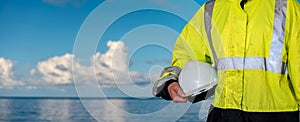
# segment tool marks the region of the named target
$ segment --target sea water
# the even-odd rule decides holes
[[[86,99],[82,100],[73,98],[54,98],[0,98],[0,122],[24,122],[43,121],[76,122],[92,122],[96,121],[111,122],[135,122],[154,121],[152,122],[161,121],[187,121],[191,122],[196,121],[205,121],[207,115],[203,115],[203,114],[199,116],[199,112],[201,113],[202,102],[187,105],[179,103],[175,104],[171,102],[160,99],[137,99],[125,98],[103,99]],[[170,108],[166,107],[170,104]],[[177,104],[180,107],[176,107]],[[182,109],[182,105],[184,106]]]

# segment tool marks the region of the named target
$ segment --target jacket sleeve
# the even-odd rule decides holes
[[[171,66],[164,68],[162,73],[161,74],[160,78],[157,79],[154,84],[153,89],[152,91],[154,96],[162,98],[167,100],[171,100],[170,96],[169,96],[167,88],[169,84],[173,82],[177,82],[181,70],[185,65],[186,63],[193,60],[197,60],[206,62],[211,63],[210,53],[209,52],[207,47],[209,47],[207,40],[207,38],[204,25],[204,6],[202,6],[197,12],[194,16],[186,25],[183,29],[178,38],[176,41],[172,54],[172,62]]]
[[[298,103],[299,111],[300,109],[300,7],[299,2],[298,4],[296,0],[290,0],[289,3],[290,11],[288,11],[290,15],[289,20],[290,18],[288,32],[289,33],[288,52],[288,75],[290,79],[295,95],[295,97]]]

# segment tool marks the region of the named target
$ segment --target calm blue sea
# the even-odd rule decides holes
[[[168,101],[157,99],[87,99],[83,100],[77,99],[61,99],[39,98],[0,98],[0,122],[26,122],[41,121],[45,122],[49,121],[70,122],[92,122],[96,121],[111,122],[123,122],[166,121],[174,121],[176,117],[180,118],[176,121],[187,121],[191,122],[196,121],[205,121],[205,117],[199,117],[199,113],[202,103],[191,104],[174,104]],[[184,112],[186,108],[188,110]]]

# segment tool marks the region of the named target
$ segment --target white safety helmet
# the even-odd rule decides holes
[[[185,96],[183,97],[195,96],[204,92],[212,88],[217,84],[218,80],[218,78],[216,68],[215,68],[211,65],[207,63],[196,61],[190,61],[192,62],[188,62],[183,69],[182,69],[180,74],[179,75],[179,79],[178,81],[180,86],[185,94]]]

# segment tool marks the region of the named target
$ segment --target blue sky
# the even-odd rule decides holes
[[[77,96],[71,74],[73,50],[77,34],[85,20],[97,6],[101,5],[104,1],[94,0],[32,0],[28,1],[10,0],[1,0],[0,5],[0,61],[3,72],[3,78],[1,79],[0,96],[68,96]],[[181,29],[185,25],[186,21],[174,15],[158,10],[147,9],[129,13],[115,21],[106,31],[97,44],[97,49],[94,56],[98,53],[99,64],[100,68],[105,68],[105,62],[110,55],[110,51],[115,53],[117,60],[128,60],[128,69],[124,69],[129,72],[131,80],[140,81],[134,83],[143,85],[148,84],[151,79],[149,73],[156,75],[160,73],[161,68],[168,65],[171,59],[171,49]],[[116,85],[112,85],[104,80],[113,80],[106,76],[99,76],[100,85],[103,79],[104,87],[101,89],[109,96],[119,96],[123,94]],[[150,0],[143,2],[163,8],[174,7],[173,3],[165,0]],[[77,77],[82,77],[87,73],[85,69],[91,68],[80,64],[79,68],[83,70],[74,72],[80,75]],[[115,50],[114,47],[124,49],[128,52],[124,55],[128,57],[127,59],[117,54],[123,55],[123,53]],[[93,87],[84,92],[86,96],[94,96],[98,93],[93,93]],[[190,17],[198,9],[194,7],[190,10]],[[118,9],[112,9],[105,13],[117,13]],[[99,70],[100,75],[107,75],[105,71]],[[125,84],[125,89],[131,88],[131,84]],[[80,87],[89,87],[85,82]],[[139,4],[130,2],[129,4],[139,6]],[[199,5],[203,3],[203,1],[198,0]],[[125,72],[120,72],[121,77]],[[125,5],[119,5],[120,9]],[[112,3],[117,1],[110,0]],[[156,44],[163,43],[160,45]]]
[[[14,79],[20,82],[27,82],[26,80],[31,77],[30,70],[36,67],[37,63],[54,56],[60,56],[68,53],[72,53],[73,46],[76,35],[82,23],[87,15],[97,6],[103,2],[101,1],[79,1],[78,5],[70,1],[63,3],[48,2],[47,0],[32,0],[28,1],[10,0],[2,0],[0,3],[0,32],[0,57],[10,60],[13,64]],[[52,85],[50,87],[42,88],[47,90],[37,90],[37,91],[26,89],[27,85],[18,86],[11,88],[5,88],[1,89],[0,96],[4,95],[13,96],[29,96],[33,95],[43,96],[43,94],[51,94],[55,95],[60,93],[57,89],[58,86]],[[34,86],[39,88],[39,85]]]
[[[161,68],[168,65],[171,59],[171,51],[178,34],[186,23],[186,21],[174,14],[149,8],[137,11],[133,11],[115,20],[106,30],[104,34],[99,38],[96,50],[94,50],[94,55],[86,57],[96,59],[94,63],[96,68],[95,72],[91,72],[93,67],[84,65],[77,62],[73,62],[78,70],[72,71],[72,60],[74,57],[73,51],[76,37],[86,19],[102,7],[104,1],[97,0],[18,0],[0,0],[0,67],[2,72],[0,82],[0,96],[33,96],[72,97],[77,96],[73,78],[80,80],[77,90],[82,89],[82,95],[93,97],[98,95],[98,89],[91,81],[95,73],[103,92],[108,96],[124,96],[126,90],[135,88],[128,80],[122,81],[129,74],[129,80],[133,80],[135,84],[144,85],[148,96],[150,95],[150,83],[160,72]],[[197,0],[198,6],[190,7],[185,7],[188,5],[178,5],[178,3],[165,0],[146,0],[143,2],[129,2],[126,5],[120,4],[115,0],[108,0],[106,5],[117,5],[117,7],[103,12],[109,15],[114,15],[127,6],[145,6],[142,4],[148,4],[154,7],[176,10],[183,13],[189,13],[184,17],[188,20],[193,14],[205,1]],[[113,80],[119,81],[124,87],[117,86],[111,82]],[[99,15],[100,20],[99,25],[108,17]],[[116,70],[115,74],[110,74],[110,70]],[[141,92],[135,96],[143,96],[144,92]],[[111,57],[116,61],[110,64]],[[182,6],[186,8],[181,11]],[[77,76],[73,77],[74,73]],[[126,91],[130,94],[131,91]]]
[[[50,4],[41,0],[24,1],[12,0],[2,0],[1,3],[1,9],[0,14],[1,18],[0,22],[1,26],[1,33],[0,37],[1,41],[1,49],[0,54],[2,57],[6,57],[12,60],[20,61],[22,63],[33,65],[39,61],[44,60],[52,56],[58,55],[62,55],[68,52],[71,53],[76,35],[82,23],[87,15],[96,7],[102,2],[100,1],[90,1],[82,3],[82,7],[75,7],[68,3],[61,5]]]

